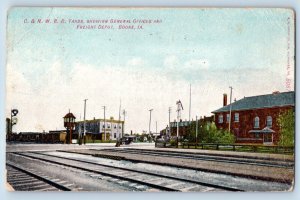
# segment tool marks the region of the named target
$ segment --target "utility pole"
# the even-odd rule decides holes
[[[123,125],[123,129],[122,138],[125,132],[125,117],[127,112],[126,112],[124,108],[123,113],[123,119],[124,123]]]
[[[104,109],[104,141],[106,141],[106,118],[105,114],[106,106],[101,107]]]
[[[171,112],[171,108],[170,106],[168,112],[169,110],[169,139],[171,136],[171,130],[170,117]]]
[[[189,106],[189,141],[191,137],[191,123],[190,119],[191,113],[191,83],[190,85],[190,93]]]
[[[196,116],[196,145],[197,147],[198,139],[198,125],[197,114]]]
[[[13,117],[12,114],[13,116],[12,110],[11,108],[10,124],[10,135],[12,135],[12,128],[13,130],[12,126],[13,128],[12,117]]]
[[[179,126],[181,115],[181,110],[183,110],[183,107],[181,102],[180,100],[176,102],[177,106],[177,137],[176,141],[177,139],[176,144],[176,145],[178,149],[178,145],[179,131]]]
[[[153,110],[153,109],[148,110],[150,111],[150,115],[149,126],[149,136],[151,133],[151,114]]]
[[[232,86],[228,87],[230,88],[230,112],[229,125],[229,133],[231,129],[231,118],[232,104],[232,90],[233,90]]]
[[[84,99],[84,137],[83,135],[84,144],[86,144],[86,101],[89,99]]]
[[[119,112],[119,121],[117,129],[118,127],[117,131],[118,129],[118,136],[120,140],[119,125],[120,127],[121,115],[121,100],[120,98]]]
[[[157,133],[157,120],[156,122],[156,135]]]

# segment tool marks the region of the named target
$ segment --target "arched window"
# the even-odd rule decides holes
[[[257,117],[259,116],[255,117],[254,122],[254,128],[259,128],[259,117]]]
[[[267,127],[272,127],[272,117],[271,116],[267,116]]]

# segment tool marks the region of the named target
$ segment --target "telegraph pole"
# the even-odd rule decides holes
[[[118,136],[120,140],[119,126],[119,124],[121,120],[121,100],[120,98],[119,112],[119,117],[118,130],[117,128],[118,132]]]
[[[170,117],[171,111],[171,107],[169,107],[169,139],[171,136],[171,130]]]
[[[150,115],[149,126],[149,136],[151,133],[151,112],[154,110],[152,109],[148,110],[150,111]]]
[[[83,135],[84,144],[86,144],[86,101],[89,99],[84,99],[84,137]]]
[[[191,123],[190,119],[191,113],[191,83],[190,85],[190,97],[189,101],[190,99],[189,104],[189,141],[191,137]]]
[[[122,138],[125,132],[125,120],[126,112],[124,108],[123,113],[123,119],[124,123],[123,125],[123,129]]]
[[[196,145],[197,147],[198,139],[198,125],[197,114],[196,116]]]
[[[231,118],[232,104],[232,90],[233,90],[232,86],[228,87],[230,88],[230,113],[229,126],[229,133],[231,129]]]
[[[106,106],[101,107],[104,109],[104,139],[106,142],[106,118],[105,114]]]
[[[156,122],[156,135],[157,133],[157,120]]]
[[[183,107],[181,102],[180,100],[176,102],[177,106],[177,138],[176,145],[178,149],[178,144],[179,130],[179,126],[181,115],[181,110],[183,110]]]

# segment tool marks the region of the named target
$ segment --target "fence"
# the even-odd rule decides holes
[[[252,144],[232,144],[212,143],[194,143],[182,142],[178,144],[178,148],[187,149],[200,149],[213,150],[234,151],[252,152],[269,153],[275,153],[290,154],[294,154],[294,147],[292,146],[286,146],[272,145]],[[166,142],[156,142],[154,147],[163,147],[176,148],[176,145]]]

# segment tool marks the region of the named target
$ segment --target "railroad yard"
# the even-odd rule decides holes
[[[25,191],[95,191],[121,192],[126,191],[156,192],[165,191],[188,192],[218,192],[235,191],[239,192],[248,191],[289,191],[293,189],[294,171],[294,157],[290,155],[254,153],[185,149],[155,148],[153,143],[135,143],[114,148],[114,144],[81,145],[45,144],[34,144],[8,143],[6,156],[7,184],[8,190]]]

